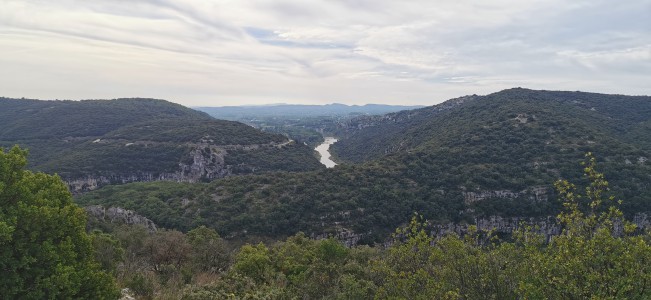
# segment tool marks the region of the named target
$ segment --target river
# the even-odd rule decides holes
[[[336,138],[332,137],[325,137],[325,141],[314,149],[321,155],[320,162],[328,168],[332,168],[336,165],[337,165],[335,162],[330,159],[331,156],[329,152],[330,145],[331,145],[338,141]]]

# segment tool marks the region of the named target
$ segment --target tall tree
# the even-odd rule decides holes
[[[15,147],[7,152],[0,148],[0,269],[3,273],[0,277],[0,299],[49,299],[72,298],[95,299],[114,299],[120,296],[111,276],[101,271],[94,260],[91,240],[85,231],[86,217],[85,212],[73,203],[71,195],[66,186],[59,177],[40,173],[33,173],[24,169],[27,162],[27,151]]]

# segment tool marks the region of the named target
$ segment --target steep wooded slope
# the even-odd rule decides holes
[[[484,96],[473,95],[449,100],[441,104],[416,110],[406,111],[375,117],[361,117],[342,125],[341,133],[346,137],[333,146],[333,152],[342,160],[358,162],[375,159],[390,153],[424,150],[437,147],[470,148],[475,144],[518,144],[522,142],[542,142],[546,145],[560,145],[574,149],[587,143],[604,143],[603,138],[638,147],[648,147],[651,137],[644,133],[648,130],[651,119],[651,97],[614,95],[578,92],[542,91],[515,88]]]
[[[280,135],[265,133],[238,122],[216,120],[204,113],[162,100],[144,99],[93,100],[85,101],[44,101],[1,98],[0,103],[0,146],[7,147],[17,144],[30,149],[30,169],[60,174],[69,184],[73,190],[89,190],[105,184],[161,180],[184,181],[192,182],[223,177],[233,174],[285,170],[313,170],[320,167],[310,148],[292,142]],[[267,160],[258,159],[263,155]]]

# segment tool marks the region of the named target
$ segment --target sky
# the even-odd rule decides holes
[[[0,0],[0,96],[45,99],[108,99],[126,97],[141,97],[165,99],[188,106],[212,106],[287,103],[321,104],[325,103],[431,105],[456,97],[472,94],[486,94],[514,87],[639,95],[651,95],[651,0],[477,0],[274,0]]]

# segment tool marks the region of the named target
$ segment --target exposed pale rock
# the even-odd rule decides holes
[[[462,192],[464,199],[464,203],[467,205],[480,201],[493,198],[509,199],[522,198],[526,198],[530,200],[539,202],[548,200],[549,188],[542,186],[534,186],[519,192],[515,192],[508,190],[495,190],[468,192]]]
[[[157,228],[153,221],[133,211],[124,209],[119,207],[112,207],[106,208],[102,206],[98,205],[92,205],[84,208],[89,216],[91,216],[105,222],[122,224],[135,225],[141,225],[145,227],[150,231],[153,232],[157,230]]]

